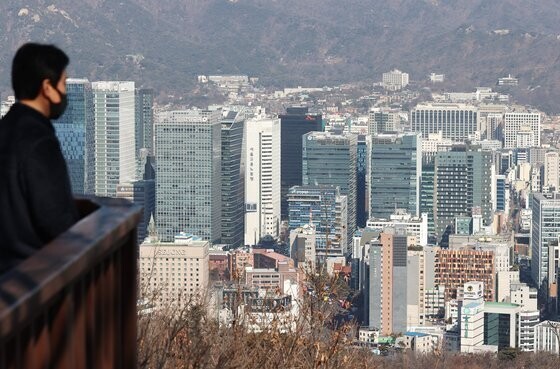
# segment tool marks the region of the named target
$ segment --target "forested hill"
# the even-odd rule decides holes
[[[0,91],[7,92],[9,85],[9,65],[14,51],[23,41],[32,40],[55,42],[68,51],[72,59],[72,74],[93,79],[131,79],[167,92],[180,92],[192,85],[197,74],[241,73],[259,76],[264,84],[283,86],[303,84],[316,86],[361,80],[378,80],[382,72],[394,67],[410,72],[411,80],[424,80],[430,72],[445,73],[452,83],[467,89],[479,86],[494,86],[498,76],[512,74],[520,77],[521,85],[514,93],[525,103],[537,105],[549,112],[560,112],[560,21],[560,3],[553,0],[283,0],[27,0],[23,6],[18,0],[0,1]]]

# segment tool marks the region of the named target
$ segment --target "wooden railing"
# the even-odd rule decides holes
[[[139,220],[141,208],[119,199],[90,198],[77,201],[79,210],[84,216],[78,223],[12,270],[0,277],[0,368],[136,368],[137,292],[137,249],[136,226]]]

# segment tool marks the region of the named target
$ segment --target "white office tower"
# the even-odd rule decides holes
[[[420,217],[413,216],[404,209],[395,209],[395,211],[388,219],[382,218],[372,218],[368,219],[366,227],[369,228],[382,231],[386,227],[404,228],[409,236],[414,236],[416,245],[425,246],[428,244],[428,213],[422,213]]]
[[[96,196],[116,196],[117,185],[122,182],[133,180],[135,175],[135,82],[101,81],[92,83],[92,89],[94,98],[95,134],[94,144],[95,159],[94,191]]]
[[[506,149],[530,147],[540,147],[541,114],[537,112],[510,112],[504,114],[504,148]]]
[[[545,188],[547,192],[555,192],[560,190],[559,186],[559,182],[560,172],[559,173],[560,162],[559,153],[555,151],[550,151],[545,154],[544,165],[544,179],[543,188]]]
[[[560,354],[560,322],[547,320],[539,323],[535,327],[535,352],[549,352],[555,354]]]
[[[280,141],[281,135],[279,118],[258,118],[249,120],[246,124],[246,147],[245,202],[245,245],[256,245],[262,236],[269,235],[278,238],[280,219],[280,201],[281,197],[280,190]]]
[[[457,141],[464,141],[474,136],[479,129],[478,110],[476,106],[465,104],[441,103],[421,103],[411,110],[411,130],[414,132],[421,132],[423,137],[429,137],[429,134],[442,132],[442,138]]]
[[[193,110],[163,112],[159,116],[156,125],[156,149],[157,175],[156,198],[156,221],[162,241],[171,242],[174,236],[180,232],[187,232],[217,244],[221,236],[221,125],[222,111]]]

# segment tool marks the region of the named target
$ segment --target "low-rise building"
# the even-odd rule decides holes
[[[548,352],[558,354],[560,354],[560,322],[547,320],[539,323],[535,327],[535,352]]]
[[[143,299],[150,301],[157,306],[164,307],[177,304],[179,305],[188,304],[192,299],[201,297],[207,292],[209,276],[209,241],[202,241],[191,235],[182,234],[175,238],[175,242],[145,242],[139,246],[139,262],[141,293]]]

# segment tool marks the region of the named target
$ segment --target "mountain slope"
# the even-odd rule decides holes
[[[259,76],[264,83],[280,86],[297,84],[320,85],[361,80],[380,79],[380,73],[394,67],[409,71],[413,80],[423,80],[429,72],[444,72],[451,81],[466,88],[495,84],[497,77],[510,73],[520,77],[522,85],[515,93],[524,102],[538,105],[549,111],[560,111],[555,102],[560,99],[560,67],[557,62],[560,58],[560,23],[556,19],[560,11],[560,4],[553,0],[391,0],[135,0],[108,1],[102,0],[60,0],[53,6],[42,0],[29,0],[25,7],[8,2],[0,4],[0,90],[7,91],[10,60],[15,49],[26,40],[55,42],[69,52],[72,60],[71,74],[97,79],[110,78],[131,79],[167,92],[180,93],[191,86],[197,74],[218,73],[241,73]],[[530,90],[528,86],[541,86]],[[494,30],[509,30],[498,33]]]

